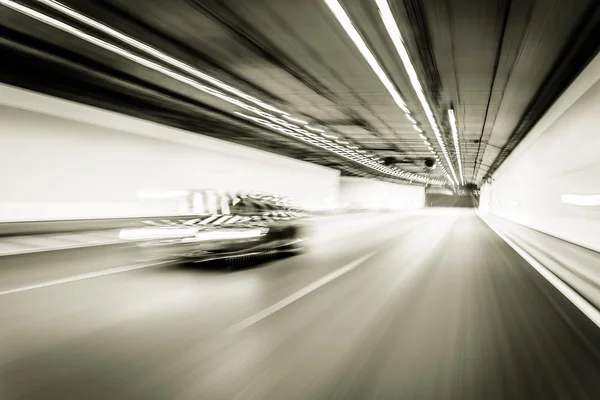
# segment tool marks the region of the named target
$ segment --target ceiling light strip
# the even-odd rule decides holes
[[[375,0],[385,27],[401,59],[407,73],[412,86],[424,110],[428,120],[441,147],[447,162],[457,184],[458,180],[444,142],[443,138],[440,133],[434,114],[426,98],[415,69],[411,61],[403,42],[402,37],[395,19],[389,6],[388,0]]]
[[[352,23],[349,17],[341,5],[337,0],[323,0],[329,8],[365,59],[394,100],[397,105],[407,114],[411,113],[402,97],[367,46],[361,36]]]
[[[451,127],[453,139],[455,147],[456,158],[462,185],[465,185],[462,165],[461,156],[460,145],[459,141],[457,123],[454,110],[449,108],[448,112],[449,120]]]
[[[284,115],[289,115],[289,114],[250,95],[211,76],[144,43],[97,21],[70,8],[54,0],[37,0],[38,2],[93,28],[124,42],[131,46],[182,70],[189,73],[198,78],[232,94],[240,97],[265,109]]]
[[[332,151],[332,146],[337,154],[382,172],[392,175],[398,175],[404,171],[392,169],[386,167],[382,167],[374,162],[364,163],[364,157],[353,156],[352,152],[342,147],[321,139],[316,135],[314,137],[321,140],[313,140],[309,138],[300,137],[301,139],[319,147],[325,148],[327,150]],[[238,115],[254,121],[260,124],[287,134],[291,134],[296,137],[291,130],[284,128],[260,118],[247,115],[239,112],[234,113]],[[428,182],[435,183],[433,180],[417,175],[412,175],[411,178],[416,181],[424,183]],[[325,142],[321,145],[319,141]]]
[[[396,88],[379,64],[377,60],[364,41],[338,0],[323,0],[360,52],[394,100],[397,105],[405,112],[407,119],[414,124],[416,130],[423,132],[416,124],[417,121],[412,117],[409,109]],[[452,178],[446,173],[449,182],[453,183]],[[442,149],[446,148],[442,144]],[[438,141],[442,139],[439,137]]]

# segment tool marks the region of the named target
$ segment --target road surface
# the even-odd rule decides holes
[[[24,399],[276,399],[600,399],[600,330],[469,210],[432,210],[414,215],[385,215],[346,222],[334,218],[317,228],[306,255],[268,261],[264,264],[230,273],[207,268],[145,264],[143,250],[124,246],[102,247],[0,258],[0,399]]]

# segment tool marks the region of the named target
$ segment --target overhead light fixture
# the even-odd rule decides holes
[[[259,106],[263,108],[280,114],[287,115],[287,113],[252,96],[205,73],[150,46],[111,27],[101,23],[80,13],[73,9],[54,0],[38,0],[36,1],[43,4],[86,25],[91,27],[123,42],[147,54],[157,58],[190,74],[225,91],[235,95]],[[10,0],[2,0],[0,4],[3,4],[22,13],[25,8],[17,9],[21,5]]]
[[[357,148],[359,147],[355,146],[348,145],[347,148],[354,150],[359,149]]]
[[[326,132],[322,129],[312,127],[308,125],[303,126],[307,129],[308,129],[314,132],[320,133],[324,133]]]
[[[464,178],[461,157],[460,145],[459,141],[457,123],[453,108],[448,110],[449,121],[451,126],[452,136],[454,141],[456,157],[457,162],[462,185],[464,185]]]
[[[413,118],[411,114],[407,113],[405,113],[406,116],[409,121],[413,123],[411,124],[417,124],[417,121]]]
[[[349,17],[341,5],[338,0],[323,0],[351,39],[384,86],[390,94],[395,102],[405,113],[409,114],[410,112],[401,96],[376,59],[357,30],[352,23]]]
[[[323,133],[322,136],[323,136],[329,139],[338,139],[338,136],[330,134]]]
[[[423,131],[419,126],[415,124],[414,126],[413,124],[413,127],[417,132],[422,133]]]
[[[446,161],[449,166],[456,181],[458,180],[449,156],[443,145],[444,141],[439,129],[432,110],[425,96],[424,91],[419,81],[418,76],[403,42],[402,36],[387,0],[375,0],[385,27],[392,41],[408,75],[412,86],[423,108],[434,133],[443,151]],[[448,175],[449,181],[453,180]]]
[[[308,121],[306,121],[292,117],[288,115],[282,115],[284,118],[290,121],[298,123],[303,125],[307,125],[308,123]]]

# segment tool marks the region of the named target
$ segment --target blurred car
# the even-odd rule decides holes
[[[275,195],[256,193],[227,193],[211,191],[198,191],[193,194],[197,209],[199,203],[202,210],[210,209],[208,213],[203,213],[197,216],[174,220],[148,221],[146,227],[138,229],[129,229],[121,231],[121,239],[141,240],[144,247],[163,247],[162,257],[183,262],[203,262],[217,260],[237,260],[260,255],[279,253],[299,254],[303,251],[304,218],[309,215],[290,199]]]

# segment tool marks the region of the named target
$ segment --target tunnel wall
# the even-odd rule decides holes
[[[492,177],[492,183],[483,185],[481,194],[480,211],[490,213],[600,252],[600,204],[585,206],[571,204],[562,200],[562,195],[600,195],[600,56],[597,56],[549,110]]]
[[[161,194],[192,189],[212,188],[230,190],[257,190],[291,196],[306,204],[336,200],[339,188],[339,171],[142,120],[0,84],[0,221],[127,217],[176,214],[182,211],[182,198],[140,198],[140,192],[151,191]]]
[[[423,208],[425,200],[425,191],[423,187],[397,184],[370,179],[354,177],[342,177],[340,183],[340,191],[339,200],[342,207],[349,209],[380,210],[391,210]]]
[[[472,195],[449,195],[441,194],[427,193],[425,199],[426,207],[443,207],[466,208],[476,208]]]

